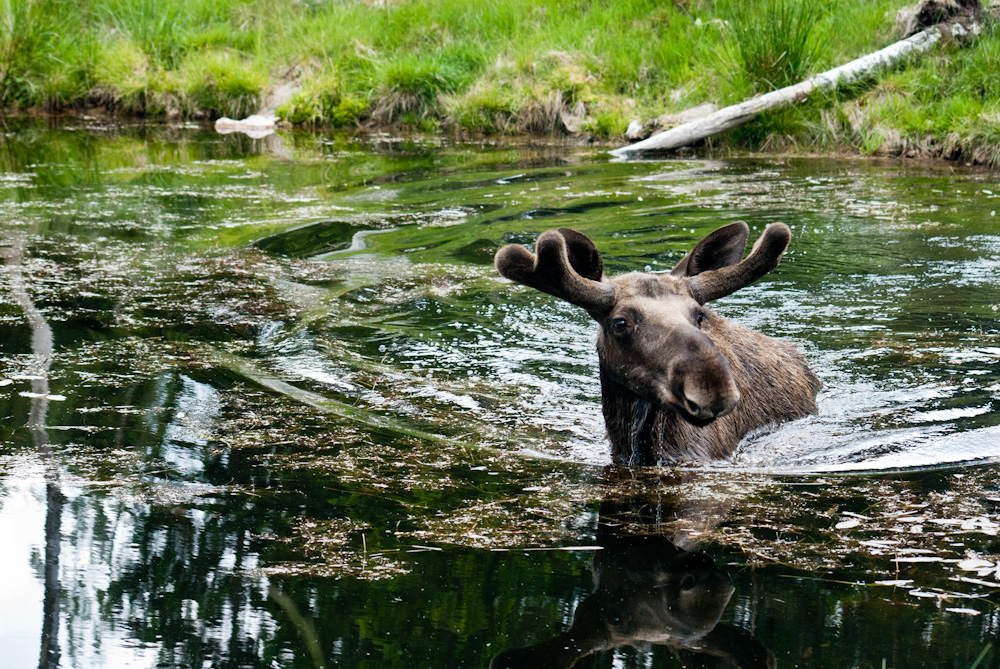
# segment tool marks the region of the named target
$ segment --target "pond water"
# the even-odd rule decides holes
[[[191,128],[64,126],[8,121],[0,136],[0,562],[0,642],[6,667],[768,667],[1000,667],[1000,311],[1000,177],[964,167],[806,159],[614,161],[601,149],[549,144],[459,144],[442,140],[286,135],[257,140]],[[491,256],[505,242],[531,243],[546,228],[572,226],[596,240],[609,272],[668,269],[707,232],[734,220],[747,220],[754,238],[770,221],[790,224],[794,240],[780,267],[762,281],[714,304],[723,316],[799,344],[823,382],[817,415],[747,438],[731,460],[668,468],[613,469],[603,433],[593,325],[579,309],[498,278]]]

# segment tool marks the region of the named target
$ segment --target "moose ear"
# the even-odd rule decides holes
[[[596,281],[601,281],[603,274],[603,261],[600,253],[596,246],[588,237],[574,230],[566,228],[559,228],[558,232],[562,235],[566,242],[567,255],[572,268],[582,277]]]
[[[739,221],[715,230],[701,240],[671,271],[671,275],[678,278],[695,276],[703,272],[715,270],[737,264],[742,260],[749,234],[749,228],[745,222]]]

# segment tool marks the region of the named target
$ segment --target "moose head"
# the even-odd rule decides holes
[[[696,424],[703,424],[731,413],[741,398],[727,358],[704,331],[715,316],[705,308],[705,304],[749,285],[776,267],[790,240],[790,230],[783,224],[769,225],[745,260],[742,255],[750,232],[746,224],[739,221],[716,230],[700,241],[669,273],[633,272],[610,279],[604,277],[602,257],[591,239],[569,228],[545,231],[537,240],[535,255],[519,244],[502,247],[495,257],[496,268],[504,277],[550,294],[583,308],[599,323],[598,346],[603,373],[656,407],[673,409]]]

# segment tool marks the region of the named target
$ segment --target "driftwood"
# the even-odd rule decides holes
[[[879,68],[891,65],[907,55],[927,51],[937,43],[945,34],[963,36],[978,32],[978,25],[968,29],[957,22],[942,26],[931,27],[878,51],[798,83],[719,110],[705,117],[662,132],[644,140],[612,151],[613,156],[630,157],[648,152],[669,150],[686,146],[710,136],[746,123],[762,112],[773,110],[804,100],[816,90],[824,90],[850,83]]]

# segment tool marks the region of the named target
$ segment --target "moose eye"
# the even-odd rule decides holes
[[[703,322],[707,317],[706,313],[704,311],[700,311],[697,315],[696,322],[697,320],[697,324],[700,328]]]
[[[624,318],[617,318],[612,320],[610,324],[611,332],[616,336],[624,336],[631,332],[632,328],[630,322]]]

